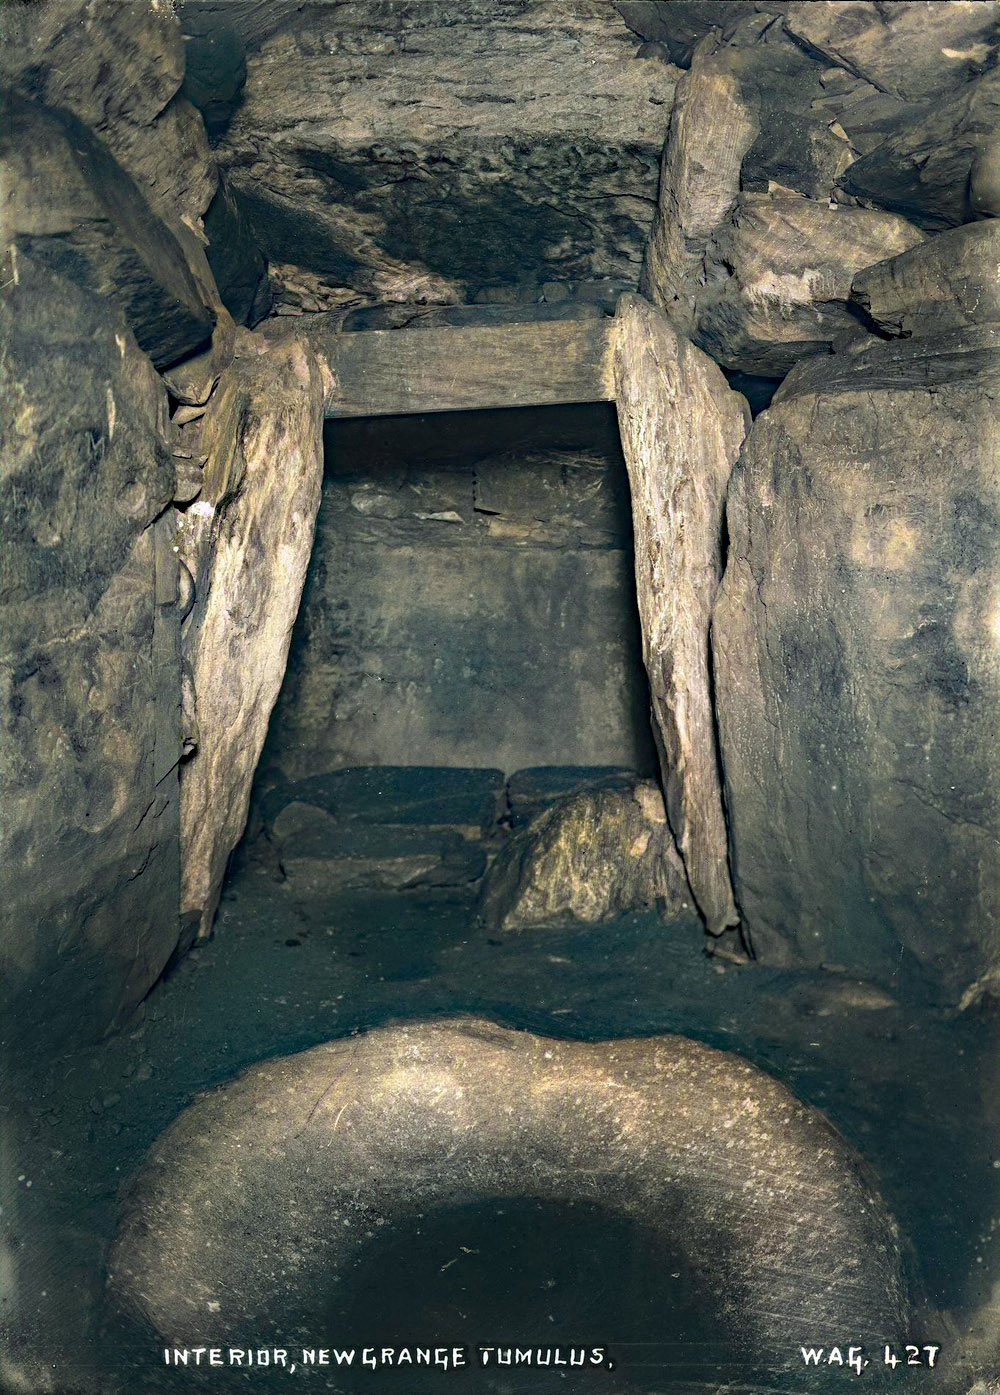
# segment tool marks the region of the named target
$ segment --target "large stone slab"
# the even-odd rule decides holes
[[[690,68],[678,84],[663,154],[656,219],[646,248],[641,285],[644,294],[671,314],[680,326],[689,328],[692,322],[693,286],[709,236],[728,218],[740,192],[740,171],[744,158],[760,132],[759,118],[744,92],[727,53],[717,53],[713,42],[699,44]]]
[[[1000,224],[992,219],[964,225],[941,233],[906,253],[880,262],[860,273],[853,282],[851,297],[883,333],[906,338],[939,334],[943,331],[1000,321],[1000,286],[997,272],[1000,265]]]
[[[690,917],[693,908],[687,880],[667,820],[661,791],[655,783],[632,781],[623,786],[580,790],[553,803],[505,845],[490,868],[481,890],[479,912],[491,930],[502,933],[574,924],[594,924],[637,910],[656,906],[665,916]]]
[[[505,774],[500,769],[433,766],[386,766],[337,769],[278,786],[265,798],[265,817],[277,817],[277,811],[294,801],[315,805],[344,823],[440,826],[444,825],[492,827],[502,810]]]
[[[184,74],[184,42],[174,7],[165,4],[109,5],[99,0],[10,0],[0,18],[0,35],[4,41],[0,69],[11,86],[24,96],[50,107],[68,110],[97,135],[140,186],[161,217],[195,226],[210,202],[217,183],[217,173],[200,114],[179,91]]]
[[[646,773],[655,769],[635,602],[628,486],[613,407],[559,407],[517,412],[482,412],[327,424],[327,469],[314,549],[286,681],[268,745],[268,760],[293,780],[319,771],[378,765],[517,769],[542,764],[618,764]],[[545,433],[561,447],[585,442],[584,448],[544,451]]]
[[[836,963],[884,982],[917,974],[950,1002],[996,962],[998,919],[997,849],[1000,761],[995,737],[1000,688],[997,634],[1000,515],[996,469],[1000,433],[993,403],[1000,367],[996,324],[866,347],[799,365],[751,431],[729,490],[729,560],[714,619],[717,698],[738,898],[757,957],[772,962]]]
[[[0,71],[8,84],[45,105],[68,109],[92,129],[108,132],[120,124],[143,125],[155,120],[180,88],[184,73],[184,42],[176,15],[169,5],[150,4],[137,7],[109,6],[94,0],[13,0],[3,8]]]
[[[4,207],[4,238],[22,254],[50,267],[56,274],[120,305],[141,348],[161,367],[190,353],[209,338],[218,313],[218,297],[200,245],[192,232],[178,223],[169,226],[151,205],[137,183],[113,158],[104,143],[68,112],[52,112],[16,96],[8,97],[0,130],[0,154],[7,186]]]
[[[697,291],[693,340],[723,366],[770,377],[782,376],[803,356],[828,351],[834,338],[858,326],[850,307],[852,279],[865,267],[902,252],[924,240],[921,232],[902,218],[876,210],[834,207],[803,197],[742,194],[731,215],[710,240],[705,259],[704,285]]]
[[[253,776],[280,686],[311,548],[323,470],[322,424],[323,400],[330,387],[324,371],[309,350],[293,339],[272,342],[239,330],[233,363],[220,380],[199,428],[199,445],[206,462],[200,498],[185,514],[179,537],[182,556],[194,580],[197,595],[185,632],[185,656],[191,672],[198,731],[198,750],[185,766],[182,779],[183,913],[198,920],[202,934],[210,930],[228,858],[245,827]]]
[[[98,1037],[122,1021],[155,981],[177,942],[179,881],[177,765],[180,749],[175,560],[169,523],[153,523],[173,498],[176,471],[169,450],[166,390],[119,314],[76,282],[60,279],[29,257],[8,255],[3,265],[0,449],[3,503],[0,754],[3,770],[2,930],[0,934],[3,1051],[63,1050]]]
[[[881,144],[850,166],[841,180],[843,189],[850,195],[900,213],[923,228],[936,230],[965,222],[976,213],[995,215],[1000,211],[995,172],[995,152],[1000,122],[1000,71],[994,70],[965,85],[945,100],[931,104],[923,117],[906,123]]]
[[[617,408],[632,497],[637,596],[654,727],[658,734],[667,813],[696,900],[711,933],[718,934],[738,922],[730,880],[715,733],[710,670],[710,618],[722,567],[723,508],[728,479],[750,420],[744,399],[730,389],[718,366],[674,330],[667,318],[639,296],[626,296],[619,305],[614,356]]]
[[[266,1061],[193,1103],[154,1146],[131,1193],[109,1266],[113,1292],[172,1345],[228,1346],[236,1333],[252,1332],[254,1344],[315,1347],[323,1331],[354,1332],[341,1316],[363,1275],[366,1249],[446,1208],[449,1261],[468,1240],[466,1208],[491,1204],[499,1211],[525,1196],[546,1205],[590,1207],[637,1220],[677,1260],[735,1375],[748,1385],[801,1373],[803,1330],[817,1346],[843,1342],[844,1331],[873,1350],[904,1335],[907,1311],[896,1230],[856,1158],[823,1117],[741,1058],[672,1035],[594,1043],[559,1040],[499,1028],[483,1020],[415,1021],[323,1044],[299,1055]],[[423,1335],[447,1265],[438,1260],[428,1293],[413,1292],[401,1323]],[[672,1359],[693,1355],[681,1324],[653,1336],[671,1342]],[[442,1306],[449,1344],[467,1304]],[[544,1308],[537,1327],[517,1344],[551,1343]],[[658,1270],[667,1311],[672,1264]]]
[[[539,282],[611,277],[635,286],[656,192],[657,167],[677,75],[672,65],[635,58],[636,39],[605,0],[579,0],[569,9],[557,0],[534,0],[512,7],[497,0],[442,0],[432,5],[353,4],[302,8],[250,56],[243,100],[216,152],[270,259],[316,271],[363,301],[469,301],[481,287],[524,286],[523,299],[536,300]]]
[[[514,772],[507,781],[507,803],[511,828],[524,827],[551,805],[569,795],[589,789],[608,788],[624,789],[634,782],[636,772],[621,766],[542,766]]]
[[[786,7],[785,28],[801,42],[824,55],[829,61],[867,79],[881,90],[911,100],[926,100],[961,85],[994,65],[1000,36],[1000,7],[992,0],[902,0],[888,6],[863,0],[827,0],[821,4],[800,0]]]

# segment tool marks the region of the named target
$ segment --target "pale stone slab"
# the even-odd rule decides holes
[[[182,552],[195,581],[198,596],[185,633],[186,658],[192,673],[198,725],[198,750],[184,768],[182,780],[183,913],[198,917],[202,934],[209,932],[228,859],[245,827],[252,779],[284,673],[290,640],[312,544],[323,471],[322,419],[328,378],[311,352],[295,340],[269,341],[240,330],[233,364],[223,375],[202,421],[201,445],[206,458],[202,495],[183,518]]]
[[[632,494],[637,594],[654,723],[662,743],[661,758],[668,816],[697,902],[711,933],[718,934],[738,922],[729,875],[726,832],[715,739],[710,667],[710,618],[722,568],[723,509],[727,484],[750,419],[744,399],[730,389],[716,364],[675,330],[667,318],[639,296],[625,296],[618,307],[614,361],[617,409]]]

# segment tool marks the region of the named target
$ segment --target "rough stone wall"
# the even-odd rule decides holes
[[[312,310],[383,301],[536,300],[550,284],[563,297],[584,282],[597,294],[635,288],[655,200],[659,156],[678,72],[671,64],[637,57],[637,40],[606,0],[435,0],[434,4],[400,5],[380,2],[272,8],[265,37],[247,14],[241,17],[245,38],[259,45],[249,53],[243,97],[217,146],[217,157],[275,269],[280,301],[291,308]],[[190,18],[202,31],[225,17],[220,8],[195,4]]]
[[[0,939],[4,1049],[26,1051],[100,1035],[125,1017],[157,977],[178,940],[177,764],[180,752],[176,593],[170,522],[154,523],[174,497],[175,467],[169,450],[166,389],[116,309],[22,254],[4,261],[0,373],[0,479],[3,541],[0,628],[2,691],[0,754],[3,770],[2,932]]]
[[[997,631],[1000,522],[997,493],[997,328],[993,325],[869,348],[801,367],[753,427],[729,490],[730,554],[715,622],[719,709],[738,894],[755,950],[771,962],[837,963],[882,978],[917,969],[953,1001],[996,963],[1000,767],[995,744],[1000,695]]]
[[[500,766],[509,772],[537,765],[620,765],[647,772],[655,769],[635,605],[627,479],[611,412],[598,406],[578,412],[575,428],[558,409],[554,426],[545,412],[460,414],[413,423],[330,423],[327,474],[313,557],[285,687],[274,716],[265,759],[289,779],[350,765]],[[497,453],[497,414],[518,420],[507,448]],[[532,418],[542,442],[532,446]],[[560,434],[564,448],[544,448]]]
[[[153,985],[178,946],[180,881],[179,765],[183,754],[180,625],[192,599],[179,574],[173,502],[191,503],[203,485],[199,463],[177,440],[192,407],[173,413],[161,370],[196,355],[168,384],[177,401],[203,404],[232,353],[234,328],[211,268],[202,216],[213,205],[218,179],[200,115],[180,93],[185,45],[172,5],[105,5],[93,0],[52,0],[30,5],[11,0],[0,12],[0,191],[3,200],[2,595],[3,930],[0,934],[5,1050],[65,1049],[119,1025]],[[263,263],[246,241],[230,242],[224,264],[242,297]]]

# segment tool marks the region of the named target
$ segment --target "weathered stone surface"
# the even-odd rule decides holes
[[[254,323],[269,312],[270,300],[266,262],[257,245],[247,221],[223,179],[204,217],[204,228],[208,241],[206,256],[216,281],[223,304],[237,323]]]
[[[200,114],[186,99],[177,95],[184,73],[184,47],[177,19],[170,4],[109,5],[99,0],[47,0],[32,4],[11,0],[0,19],[4,48],[0,69],[7,81],[23,94],[52,108],[65,108],[96,132],[125,170],[137,181],[160,216],[196,225],[211,199],[218,178]]]
[[[512,774],[507,783],[507,802],[511,827],[524,827],[555,802],[583,790],[603,788],[628,789],[634,782],[637,773],[624,767],[606,766],[546,766],[521,770]]]
[[[287,675],[268,743],[268,758],[291,779],[344,766],[500,767],[509,772],[532,765],[617,764],[648,774],[656,769],[635,604],[629,492],[613,408],[549,408],[533,412],[443,413],[436,417],[330,423],[327,433],[328,464],[314,550]],[[586,442],[575,449],[543,449],[546,430],[557,445]]]
[[[196,4],[184,4],[181,9],[182,25],[185,37],[185,69],[183,93],[201,112],[210,136],[217,137],[224,132],[238,101],[246,76],[246,46],[242,35],[222,16],[201,16]],[[240,13],[244,14],[248,6],[240,5]]]
[[[708,238],[725,220],[739,196],[741,163],[759,133],[759,122],[724,54],[716,54],[711,46],[702,45],[677,87],[667,141],[664,148],[656,218],[646,250],[642,279],[642,291],[683,326],[691,326],[692,278],[697,275]]]
[[[498,933],[577,923],[593,924],[630,911],[660,905],[667,915],[682,916],[692,910],[690,891],[666,818],[662,794],[655,782],[631,782],[622,788],[601,788],[577,791],[553,804],[506,844],[491,867],[481,890],[479,912],[490,928]]]
[[[556,0],[535,0],[513,7],[490,0],[430,5],[351,4],[308,8],[291,19],[250,58],[243,101],[216,152],[271,261],[296,264],[375,300],[459,302],[488,285],[613,276],[635,286],[656,191],[657,167],[677,73],[670,65],[635,59],[635,38],[604,0],[576,0],[570,9]]]
[[[197,599],[186,626],[185,649],[193,680],[199,738],[198,750],[185,766],[182,780],[183,912],[199,915],[203,934],[210,929],[228,859],[246,823],[251,783],[280,685],[311,547],[323,471],[322,404],[330,386],[315,356],[294,340],[270,342],[239,330],[234,361],[218,385],[201,422],[200,445],[206,460],[201,496],[182,518],[181,553],[195,581]]]
[[[68,112],[51,112],[13,96],[0,123],[0,156],[4,169],[4,238],[16,251],[50,267],[55,273],[121,305],[139,344],[159,367],[188,354],[210,337],[217,312],[217,298],[203,254],[193,234],[176,223],[172,229],[154,212],[137,184],[114,160],[103,143]],[[187,239],[198,249],[194,256]]]
[[[940,995],[957,1003],[964,989],[997,960],[998,888],[996,873],[1000,765],[995,738],[1000,682],[997,632],[1000,519],[996,489],[998,326],[992,325],[870,346],[799,365],[751,431],[729,490],[729,560],[714,619],[717,697],[738,899],[756,954],[769,962],[833,962],[882,982],[919,967]]]
[[[173,497],[174,469],[167,442],[167,398],[158,376],[114,308],[27,258],[7,256],[3,267],[0,456],[2,463],[2,743],[4,840],[2,961],[4,1050],[64,1049],[99,1036],[123,1020],[157,978],[176,943],[179,875],[176,770],[180,747],[172,537],[154,522]]]
[[[860,208],[836,208],[802,197],[742,194],[730,218],[711,238],[705,260],[705,286],[697,295],[693,340],[720,364],[765,376],[783,376],[801,356],[826,351],[835,338],[856,323],[848,307],[852,279],[861,268],[914,247],[924,236],[913,225],[894,215]]]
[[[921,119],[904,124],[898,132],[850,166],[840,183],[849,194],[903,214],[922,227],[935,230],[967,221],[977,211],[992,213],[984,160],[988,161],[1000,130],[1000,70],[994,70],[968,84],[947,100],[933,104]],[[988,206],[974,210],[970,196],[971,173],[976,168],[987,191],[980,196]]]
[[[761,37],[754,28],[753,42],[721,46],[718,32],[707,35],[696,47],[690,69],[678,85],[662,166],[657,216],[646,252],[641,289],[689,333],[696,317],[695,303],[702,294],[707,275],[704,262],[710,238],[725,225],[741,193],[797,193],[826,202],[840,177],[858,155],[832,110],[826,109],[821,67],[779,34],[769,43],[770,29]]]
[[[684,67],[690,66],[698,42],[715,28],[726,38],[752,14],[762,13],[772,19],[789,6],[776,0],[772,3],[754,4],[747,0],[694,0],[693,4],[684,0],[615,0],[615,7],[632,30],[648,41],[661,43],[665,46],[672,61]]]
[[[1000,264],[1000,225],[992,220],[965,225],[943,232],[921,246],[868,268],[855,278],[851,297],[884,333],[906,337],[930,335],[975,324],[1000,321],[1000,284],[997,277]]]
[[[899,1338],[908,1318],[895,1227],[846,1145],[824,1118],[744,1060],[676,1036],[593,1043],[565,1041],[505,1030],[481,1020],[416,1021],[324,1044],[299,1055],[269,1060],[194,1102],[155,1145],[133,1190],[109,1265],[113,1292],[152,1324],[166,1344],[225,1345],[234,1332],[253,1330],[256,1341],[309,1345],[347,1302],[369,1237],[399,1229],[435,1210],[526,1196],[555,1203],[597,1204],[655,1230],[688,1273],[739,1376],[800,1370],[803,1327],[817,1345],[840,1341],[845,1330],[872,1346]]]
[[[347,888],[393,889],[404,890],[416,886],[461,886],[479,879],[486,870],[487,858],[481,842],[453,827],[368,822],[338,819],[320,807],[295,801],[285,805],[266,828],[267,840],[293,893],[298,896],[315,892],[322,896]]]
[[[496,769],[424,766],[375,766],[346,769],[336,769],[274,787],[264,802],[264,817],[276,823],[278,812],[291,802],[306,803],[326,812],[342,824],[357,822],[376,825],[439,826],[445,825],[488,828],[494,824],[501,810],[504,787],[504,772]]]
[[[551,321],[602,319],[604,312],[597,304],[566,299],[555,303],[543,301],[532,304],[505,304],[438,306],[395,304],[350,309],[339,314],[337,328],[347,331],[395,328],[426,329],[445,326],[476,327]],[[313,313],[301,328],[301,332],[311,336],[313,325],[320,317]]]
[[[215,195],[219,178],[200,113],[186,98],[178,94],[147,126],[124,125],[116,129],[108,143],[118,161],[145,191],[151,205],[161,217],[169,221],[180,220],[195,230]]]
[[[719,368],[673,329],[667,319],[638,295],[622,298],[616,323],[614,362],[618,416],[631,487],[638,604],[654,725],[658,733],[667,812],[698,905],[713,935],[738,922],[730,884],[711,691],[709,623],[722,567],[722,518],[727,483],[750,419],[745,401],[729,388]]]
[[[752,42],[726,49],[729,64],[739,77],[745,96],[756,116],[759,134],[742,162],[741,189],[764,192],[777,185],[822,201],[828,200],[840,177],[858,155],[839,116],[848,97],[833,96],[824,84],[824,67],[809,57],[776,26],[755,37],[751,27]],[[865,84],[866,92],[877,95],[877,89]]]
[[[211,345],[198,353],[173,365],[161,374],[171,394],[183,406],[202,408],[207,404],[221,375],[232,364],[235,342],[235,327],[229,316],[223,313],[214,331]],[[187,420],[196,420],[201,411],[188,414]]]
[[[897,0],[891,6],[859,0],[827,0],[822,5],[802,0],[787,7],[784,26],[795,37],[845,69],[864,78],[884,91],[909,100],[930,99],[990,69],[996,60],[1000,26],[1000,5],[991,0]]]
[[[13,0],[3,7],[3,45],[0,71],[5,81],[46,106],[66,108],[94,129],[106,133],[120,123],[146,125],[162,112],[181,85],[184,71],[184,50],[180,27],[170,5],[152,3],[139,6],[108,6],[100,0]]]

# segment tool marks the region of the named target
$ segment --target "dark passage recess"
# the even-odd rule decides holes
[[[614,410],[610,403],[328,422],[326,441],[327,470],[312,559],[288,665],[257,780],[252,834],[262,828],[287,877],[332,890],[344,886],[468,885],[478,879],[505,825],[520,826],[555,798],[578,788],[656,773],[635,591],[629,487]]]
[[[314,552],[284,688],[273,718],[264,764],[293,780],[320,770],[373,765],[494,767],[509,774],[524,767],[618,765],[651,774],[655,767],[636,607],[628,483],[612,405],[595,404],[328,422],[326,440],[327,472]]]

